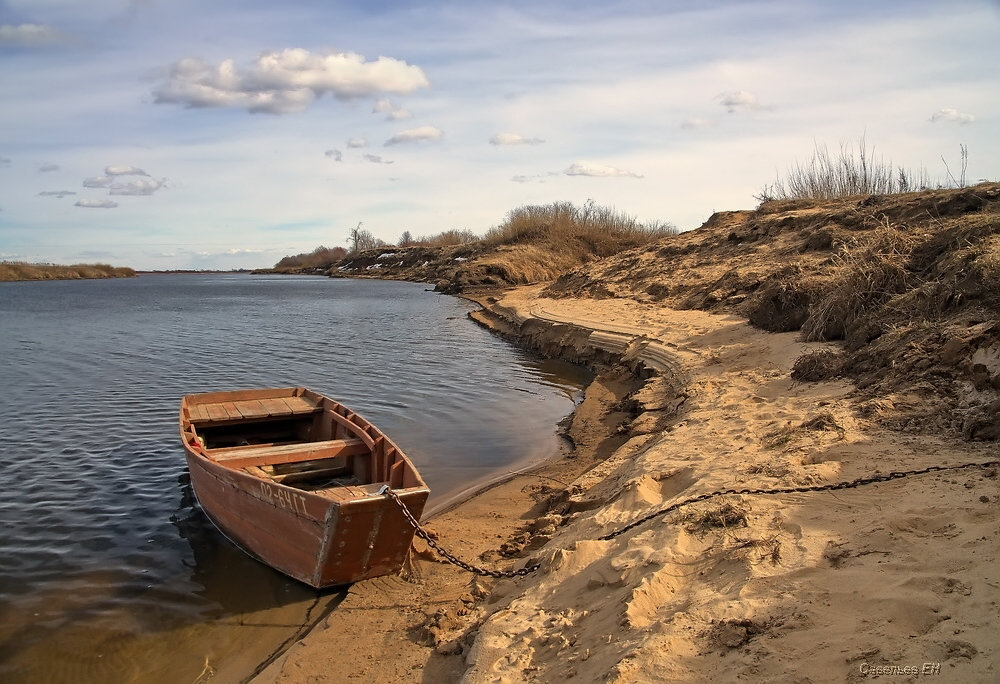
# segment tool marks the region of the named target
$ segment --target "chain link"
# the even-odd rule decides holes
[[[685,506],[719,496],[734,494],[741,495],[764,495],[829,491],[849,489],[871,484],[889,481],[906,477],[934,472],[939,472],[972,468],[1000,467],[1000,460],[984,462],[975,462],[949,466],[930,466],[922,469],[903,471],[892,471],[886,474],[857,478],[853,480],[820,485],[765,489],[729,489],[715,491],[686,499],[648,514],[610,533],[597,538],[602,541],[611,540],[655,518],[675,511]]]
[[[496,578],[506,578],[523,577],[539,569],[540,564],[536,563],[516,570],[508,571],[501,571],[488,569],[476,566],[460,559],[440,546],[420,524],[396,493],[390,489],[386,489],[384,493],[396,502],[402,510],[404,516],[414,529],[416,535],[425,541],[437,554],[451,563],[467,571],[480,576],[486,576]]]
[[[924,474],[974,468],[1000,467],[1000,459],[986,462],[974,462],[949,466],[931,466],[917,470],[897,471],[828,484],[766,489],[754,489],[748,488],[719,490],[688,498],[648,514],[608,534],[597,538],[601,541],[609,541],[653,519],[694,503],[725,495],[768,495],[842,490]],[[473,574],[498,578],[509,578],[525,576],[534,572],[540,568],[540,562],[516,570],[508,571],[492,570],[476,566],[460,559],[440,546],[420,524],[395,492],[386,487],[384,493],[397,503],[417,536],[424,540],[437,554],[451,563]]]

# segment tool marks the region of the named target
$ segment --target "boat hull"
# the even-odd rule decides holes
[[[398,572],[406,558],[414,531],[397,503],[385,494],[379,494],[380,477],[362,486],[307,490],[263,477],[259,468],[232,467],[213,458],[213,451],[233,451],[206,448],[190,436],[198,431],[182,418],[182,432],[192,487],[204,512],[222,533],[249,554],[292,578],[316,588],[331,587]],[[394,490],[415,518],[419,518],[430,491],[420,480]],[[384,445],[399,449],[378,432],[381,439],[370,453],[357,455],[353,458],[387,461]]]

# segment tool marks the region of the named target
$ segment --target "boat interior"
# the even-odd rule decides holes
[[[341,495],[376,492],[383,483],[396,488],[423,486],[422,480],[400,450],[364,419],[333,400],[296,387],[307,394],[276,397],[244,397],[245,393],[220,393],[216,395],[200,395],[201,401],[184,402],[181,416],[186,420],[185,439],[192,446],[198,445],[208,458],[229,468],[241,469],[254,476],[304,490],[314,491],[347,488]]]

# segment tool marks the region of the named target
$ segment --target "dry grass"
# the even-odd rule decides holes
[[[867,234],[853,238],[849,243],[843,244],[833,258],[828,273],[823,280],[820,294],[810,306],[809,315],[802,328],[806,341],[821,341],[845,338],[855,323],[863,319],[870,320],[870,313],[895,297],[917,286],[917,277],[906,268],[910,257],[919,240],[908,232],[886,223]]]
[[[400,239],[400,246],[446,247],[470,244],[480,240],[480,236],[467,229],[452,229],[436,234],[414,238]]]
[[[275,266],[275,270],[288,269],[318,268],[327,267],[332,263],[344,258],[347,254],[347,250],[342,247],[330,248],[320,245],[311,252],[283,257]]]
[[[592,201],[579,208],[568,202],[558,202],[548,205],[531,205],[518,208],[509,212],[504,223],[488,230],[481,243],[488,247],[543,242],[549,243],[554,250],[591,254],[598,257],[610,256],[624,250],[646,244],[677,232],[673,226],[660,222],[644,224],[632,217],[612,208],[595,206]]]
[[[565,251],[546,249],[538,245],[529,244],[504,245],[478,259],[476,264],[488,274],[498,276],[508,283],[523,284],[554,280],[562,273],[578,265],[579,261],[575,255]]]
[[[0,281],[54,280],[61,279],[88,279],[126,277],[133,277],[137,274],[133,269],[126,267],[116,267],[106,264],[77,264],[71,265],[37,264],[5,261],[0,263]]]
[[[785,178],[776,180],[774,184],[765,187],[757,197],[762,202],[795,199],[828,199],[858,195],[881,195],[908,192],[926,189],[933,186],[925,170],[914,171],[895,166],[875,156],[874,147],[869,148],[863,135],[856,148],[842,144],[839,155],[834,156],[825,145],[816,144],[809,164],[796,163],[789,169]],[[963,167],[968,154],[963,147]]]
[[[713,529],[726,529],[736,527],[747,527],[749,508],[741,502],[734,503],[726,502],[706,510],[692,512],[682,518],[686,529],[689,533],[702,535]]]

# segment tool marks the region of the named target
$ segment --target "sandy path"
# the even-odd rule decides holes
[[[818,345],[798,342],[794,334],[763,334],[736,318],[695,311],[678,311],[630,300],[539,299],[538,288],[520,288],[504,294],[498,304],[516,320],[538,319],[594,329],[592,340],[685,379],[685,397],[679,420],[669,415],[677,400],[676,385],[655,378],[635,396],[645,409],[614,444],[601,441],[621,416],[598,419],[597,397],[603,390],[605,406],[622,393],[595,386],[575,425],[584,456],[555,464],[563,482],[576,477],[571,504],[548,511],[529,497],[533,488],[521,479],[496,488],[433,522],[445,543],[468,558],[489,550],[535,518],[536,541],[526,540],[543,567],[529,578],[471,585],[467,574],[423,560],[416,562],[421,580],[384,579],[355,585],[339,610],[261,678],[265,681],[339,681],[361,675],[387,681],[651,681],[760,678],[788,681],[851,681],[867,677],[875,667],[939,668],[944,681],[996,681],[1000,579],[997,530],[1000,489],[995,472],[979,469],[916,477],[841,492],[716,498],[654,520],[608,542],[596,539],[673,500],[729,487],[777,487],[847,480],[876,472],[996,459],[996,446],[883,431],[857,416],[847,382],[795,383],[788,376],[795,358]]]

